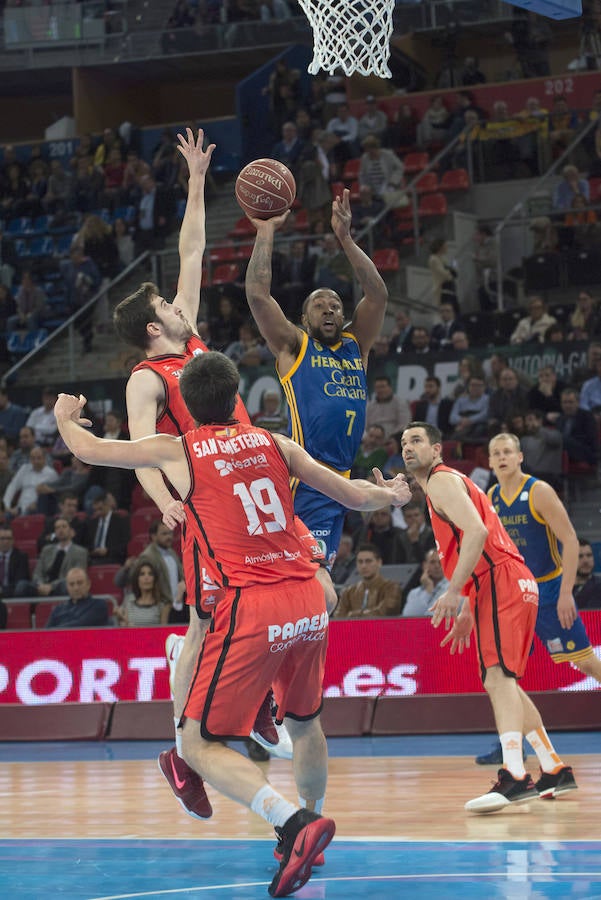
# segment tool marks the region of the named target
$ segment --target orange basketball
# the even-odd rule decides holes
[[[236,179],[235,192],[237,202],[245,213],[253,218],[267,219],[281,214],[291,207],[296,195],[296,185],[294,177],[288,168],[277,160],[266,158],[260,158],[246,165],[241,171]]]

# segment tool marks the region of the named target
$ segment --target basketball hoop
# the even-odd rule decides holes
[[[340,69],[348,76],[356,72],[362,75],[376,75],[383,78],[391,78],[392,74],[387,64],[390,54],[390,42],[393,26],[392,20],[395,0],[298,0],[312,26],[314,41],[314,57],[308,68],[309,74],[317,74],[321,68],[331,74]]]

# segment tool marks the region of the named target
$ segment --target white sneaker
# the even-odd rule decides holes
[[[174,695],[175,672],[177,663],[183,647],[184,637],[171,632],[167,637],[165,643],[165,651],[169,669],[169,682],[172,699]]]
[[[289,733],[284,725],[279,725],[274,722],[274,727],[277,732],[278,738],[278,743],[274,744],[269,742],[259,733],[254,730],[251,731],[250,737],[266,750],[274,757],[284,759],[292,759],[293,755],[293,745]]]

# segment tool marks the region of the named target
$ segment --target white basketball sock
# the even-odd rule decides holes
[[[522,734],[519,732],[506,732],[500,735],[500,740],[503,753],[503,764],[516,779],[523,779],[526,773],[523,762],[522,739]]]
[[[298,811],[298,808],[289,802],[281,795],[269,784],[265,784],[255,795],[251,803],[251,810],[256,813],[275,827],[282,827],[288,819]]]

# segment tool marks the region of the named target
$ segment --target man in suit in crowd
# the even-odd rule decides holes
[[[66,519],[57,516],[54,525],[55,541],[47,545],[43,548],[33,573],[32,580],[23,579],[17,582],[15,590],[15,597],[38,596],[52,596],[63,595],[67,592],[65,580],[68,571],[73,568],[87,569],[88,559],[88,551],[83,547],[73,543],[74,531]]]
[[[129,517],[113,513],[107,493],[102,493],[93,500],[93,517],[86,522],[86,528],[84,538],[84,546],[88,549],[90,557],[90,564],[123,564],[126,557],[127,545],[130,538],[130,526]]]
[[[563,438],[563,449],[567,452],[570,463],[584,462],[592,466],[598,461],[598,434],[597,425],[593,413],[579,407],[579,396],[576,390],[568,387],[562,391],[560,397],[561,413],[556,422],[556,426]]]
[[[427,376],[424,382],[424,389],[421,399],[416,402],[413,417],[415,421],[424,421],[437,427],[443,434],[448,434],[450,427],[449,418],[453,403],[451,398],[441,396],[441,382],[438,376]]]
[[[105,626],[109,624],[108,606],[105,600],[90,594],[90,581],[85,568],[73,567],[66,574],[65,584],[69,599],[55,607],[52,611],[46,624],[46,628],[65,628]]]
[[[0,629],[6,628],[7,622],[7,609],[1,599],[15,597],[15,586],[18,580],[29,579],[29,561],[26,553],[14,547],[14,537],[11,527],[3,524],[0,528],[0,599]]]
[[[64,491],[59,495],[57,503],[58,510],[55,515],[46,517],[42,531],[37,541],[38,555],[46,545],[54,543],[56,539],[54,524],[57,517],[66,519],[74,533],[73,541],[76,545],[85,546],[85,532],[86,524],[83,518],[78,517],[79,501],[77,494],[72,491]]]

